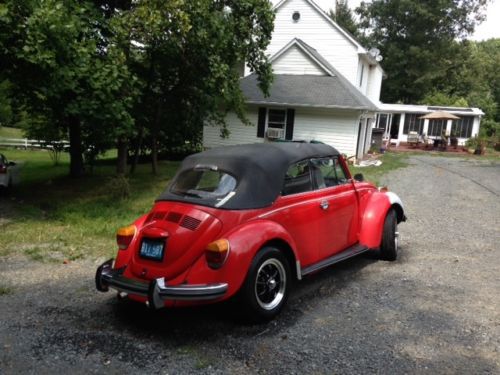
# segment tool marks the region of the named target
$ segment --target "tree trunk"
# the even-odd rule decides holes
[[[158,159],[157,140],[157,132],[153,130],[152,139],[152,147],[151,156],[152,168],[152,172],[155,176],[157,174],[158,166]]]
[[[143,141],[144,133],[144,127],[140,125],[139,132],[137,142],[135,146],[134,153],[134,155],[130,169],[130,173],[132,174],[134,173],[138,163]]]
[[[70,153],[70,177],[77,178],[83,176],[84,172],[83,152],[82,147],[81,130],[81,126],[80,121],[77,117],[72,117],[68,119],[69,121],[69,131]]]
[[[153,126],[152,133],[152,173],[156,175],[158,170],[158,144],[157,146],[158,138],[158,134],[160,125],[162,109],[160,100],[157,104],[157,107],[155,119]]]
[[[117,146],[118,154],[117,160],[116,173],[119,175],[125,175],[126,173],[127,163],[128,149],[128,145],[127,141],[125,137],[120,137],[117,142]]]

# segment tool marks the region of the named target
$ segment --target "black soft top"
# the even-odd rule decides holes
[[[235,195],[220,208],[227,209],[250,209],[266,207],[272,204],[281,192],[286,172],[289,166],[294,163],[309,158],[339,155],[338,151],[329,145],[317,143],[305,143],[285,142],[283,143],[273,143],[251,144],[221,147],[188,156],[182,163],[172,182],[162,194],[158,197],[157,201],[178,201],[213,206],[217,203],[192,197],[184,197],[171,193],[170,188],[181,172],[195,168],[210,168],[215,167],[234,176],[238,182]]]

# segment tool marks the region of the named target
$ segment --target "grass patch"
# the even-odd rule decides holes
[[[385,154],[381,155],[379,159],[382,161],[382,165],[377,167],[377,166],[360,167],[350,166],[351,174],[353,175],[358,173],[362,173],[367,181],[373,182],[376,186],[380,184],[380,180],[382,176],[390,171],[397,169],[406,167],[408,165],[407,161],[408,155],[404,153],[396,153],[386,152]]]
[[[128,178],[128,185],[124,186],[125,182],[116,178],[114,174],[115,168],[113,154],[107,155],[96,164],[92,174],[80,179],[67,178],[69,161],[68,155],[64,154],[61,159],[60,165],[54,166],[47,151],[13,150],[0,150],[10,159],[20,162],[20,183],[14,187],[9,196],[0,197],[2,232],[2,240],[0,244],[0,256],[20,252],[33,259],[40,261],[57,262],[88,257],[111,257],[116,251],[115,232],[118,227],[129,224],[139,216],[149,211],[155,199],[165,187],[179,165],[179,162],[160,162],[159,174],[155,176],[151,174],[151,165],[139,165],[134,175]]]
[[[155,199],[165,188],[179,166],[179,162],[160,161],[158,176],[152,175],[150,164],[139,165],[134,175],[128,177],[127,182],[114,176],[116,152],[108,153],[96,163],[92,173],[80,179],[68,178],[69,156],[63,153],[58,167],[53,164],[48,153],[42,150],[20,150],[6,149],[0,151],[10,159],[19,162],[20,181],[8,196],[0,197],[0,225],[2,236],[0,243],[0,256],[16,253],[21,253],[34,260],[44,262],[60,262],[89,257],[112,257],[116,254],[115,232],[118,227],[129,224],[141,215],[149,211]],[[353,173],[363,173],[366,179],[378,183],[380,177],[390,170],[406,166],[406,155],[387,153],[381,157],[383,164],[379,167],[351,168]],[[200,366],[205,366],[204,361],[200,361]]]
[[[13,293],[13,289],[8,287],[2,286],[0,286],[0,296],[12,294]]]
[[[24,138],[22,129],[2,126],[0,128],[0,138]]]

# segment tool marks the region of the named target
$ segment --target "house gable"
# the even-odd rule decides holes
[[[289,48],[281,54],[272,62],[273,72],[276,74],[309,75],[327,75],[326,71],[316,63],[311,60],[298,46],[295,45]]]
[[[269,55],[273,56],[285,47],[289,42],[295,38],[299,39],[311,46],[344,76],[355,86],[358,73],[359,54],[361,46],[356,42],[347,37],[345,32],[340,28],[320,9],[311,0],[286,0],[276,6],[276,11],[275,26],[271,42],[267,50]],[[293,17],[296,12],[301,16],[295,21]]]
[[[272,63],[273,71],[276,74],[316,75],[323,75],[335,76],[333,67],[312,48],[298,39],[294,39],[281,50],[271,57],[270,62]]]
[[[326,9],[322,9],[315,1],[309,0],[304,0],[311,5],[311,7],[315,9],[317,13],[321,16],[329,23],[348,40],[355,46],[358,48],[360,53],[364,52],[365,50],[363,46],[347,32],[334,21],[330,17],[326,12]],[[291,0],[281,0],[274,6],[275,12],[286,3]]]

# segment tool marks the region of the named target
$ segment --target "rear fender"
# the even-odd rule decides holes
[[[295,244],[292,238],[286,230],[280,225],[275,222],[266,220],[256,220],[240,226],[234,229],[223,237],[229,240],[230,246],[230,252],[227,260],[223,266],[217,270],[213,270],[208,267],[205,256],[201,256],[192,267],[186,279],[187,284],[196,284],[226,282],[229,284],[229,288],[224,298],[225,299],[233,295],[239,290],[245,279],[251,263],[254,257],[259,250],[268,243],[278,241],[287,243],[292,251],[295,259],[298,259]]]
[[[388,212],[391,208],[395,208],[397,215],[398,223],[405,220],[403,204],[397,195],[391,192],[382,192],[376,191],[371,194],[368,194],[363,197],[364,202],[362,202],[361,207],[364,207],[362,214],[361,228],[359,236],[359,243],[371,249],[377,249],[380,247],[385,219]]]
[[[138,218],[133,224],[137,229],[133,239],[130,244],[128,248],[123,250],[117,248],[117,254],[114,265],[115,269],[121,268],[128,265],[133,254],[133,249],[139,230],[144,224],[149,214],[145,214]]]

